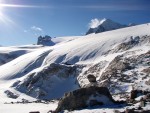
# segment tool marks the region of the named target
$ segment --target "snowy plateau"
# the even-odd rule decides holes
[[[0,113],[28,113],[32,111],[38,111],[41,113],[47,113],[57,108],[59,101],[67,92],[70,92],[84,88],[89,87],[90,82],[88,81],[87,77],[90,73],[96,77],[97,86],[102,87],[107,87],[112,97],[116,101],[125,101],[127,104],[114,105],[105,94],[99,94],[103,98],[97,97],[96,98],[109,105],[107,105],[88,107],[88,106],[82,109],[76,109],[71,111],[65,110],[60,112],[70,113],[68,112],[75,113],[119,113],[124,112],[128,109],[134,109],[140,112],[145,111],[149,112],[150,108],[150,23],[138,25],[117,29],[99,33],[93,33],[83,36],[77,36],[63,37],[51,38],[51,42],[54,44],[50,46],[38,45],[28,45],[20,46],[0,47]],[[131,99],[131,94],[134,90],[137,93],[135,97]],[[94,97],[92,94],[89,99],[93,99]],[[141,100],[145,103],[141,105]]]

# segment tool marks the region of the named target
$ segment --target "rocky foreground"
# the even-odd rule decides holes
[[[56,113],[62,112],[65,110],[71,111],[76,110],[88,108],[94,108],[95,105],[98,109],[109,108],[113,109],[114,107],[114,113],[149,113],[150,111],[150,110],[145,110],[144,107],[148,105],[150,105],[150,92],[136,90],[132,90],[130,96],[130,97],[125,100],[114,100],[108,89],[109,88],[104,87],[90,86],[91,87],[83,88],[79,89],[65,94],[59,101],[58,106],[55,111],[51,111],[51,112]],[[121,108],[126,109],[123,111],[115,110],[115,108]],[[140,95],[142,95],[142,96],[138,101],[137,98]],[[138,106],[134,106],[137,104],[138,104]],[[127,107],[129,108],[126,108]]]

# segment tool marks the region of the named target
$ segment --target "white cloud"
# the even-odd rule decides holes
[[[25,33],[33,34],[35,36],[43,35],[44,34],[44,30],[42,28],[35,26],[34,26],[30,27],[30,28],[23,31]]]
[[[96,19],[92,19],[89,24],[89,28],[95,28],[99,26],[105,19],[106,18],[102,19],[100,19],[94,18]]]
[[[32,25],[31,30],[35,31],[39,31],[42,32],[44,30],[42,28],[34,26],[33,27]]]

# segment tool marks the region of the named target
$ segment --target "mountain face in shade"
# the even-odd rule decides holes
[[[103,32],[117,29],[127,27],[126,25],[123,25],[113,21],[109,19],[104,19],[106,18],[102,19],[97,27],[91,28],[86,32],[86,35],[93,33],[96,33],[94,34],[99,33]]]

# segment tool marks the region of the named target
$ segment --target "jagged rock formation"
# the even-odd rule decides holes
[[[46,35],[47,36],[42,36],[44,37],[40,36],[38,38],[37,46],[38,45],[51,46],[55,45],[54,41],[53,43],[50,36]]]
[[[40,99],[54,99],[62,97],[65,92],[71,91],[76,89],[80,87],[76,81],[76,77],[75,75],[76,71],[76,67],[75,66],[59,64],[52,63],[54,64],[51,64],[42,69],[40,72],[36,72],[30,73],[28,74],[26,79],[22,81],[18,81],[15,83],[14,83],[12,87],[16,87],[16,89],[22,92],[24,92],[33,97]]]
[[[109,94],[109,90],[105,87],[101,87],[91,86],[90,87],[78,89],[72,92],[66,93],[62,99],[61,99],[55,112],[57,113],[63,110],[74,110],[84,108],[90,106],[103,105],[107,105],[114,104],[115,102],[112,97],[110,93]]]
[[[122,25],[109,19],[105,19],[104,17],[103,21],[102,19],[99,26],[98,24],[98,26],[94,28],[90,28],[86,33],[86,35],[93,33],[99,33],[103,32],[117,29],[127,27],[126,25]]]

